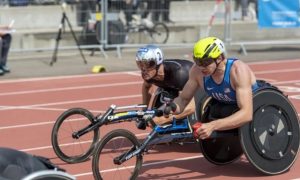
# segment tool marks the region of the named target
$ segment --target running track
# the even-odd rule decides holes
[[[106,110],[111,104],[115,104],[119,106],[136,104],[141,102],[141,85],[142,81],[138,72],[121,72],[119,73],[109,73],[92,75],[74,76],[69,76],[49,78],[41,78],[0,81],[0,146],[13,148],[33,154],[49,157],[54,162],[67,170],[67,172],[75,176],[80,180],[88,180],[93,179],[91,169],[91,161],[72,165],[66,164],[59,160],[54,153],[51,146],[50,137],[52,126],[58,116],[64,111],[73,107],[80,107],[87,108],[95,114]],[[245,178],[252,179],[256,178],[273,179],[300,179],[300,159],[298,158],[293,167],[287,172],[283,174],[275,176],[264,176],[254,169],[244,156],[238,161],[232,164],[224,166],[216,166],[209,163],[199,152],[199,148],[194,144],[181,146],[180,145],[162,146],[157,147],[144,156],[144,165],[140,173],[140,179],[238,179]],[[264,79],[278,86],[288,94],[290,99],[299,113],[300,109],[300,59],[270,62],[249,63],[259,79]],[[139,138],[145,137],[147,133],[136,129],[134,123],[127,123],[125,127],[136,133]],[[110,126],[105,126],[101,128],[101,136],[116,127]],[[119,129],[125,125],[118,124]]]

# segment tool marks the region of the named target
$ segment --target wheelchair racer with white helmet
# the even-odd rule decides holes
[[[165,103],[164,98],[173,99],[178,96],[179,93],[183,88],[185,84],[189,78],[189,71],[193,64],[191,61],[179,59],[164,59],[164,55],[162,51],[158,46],[154,45],[148,45],[138,49],[136,55],[136,63],[138,67],[141,71],[141,75],[144,81],[142,87],[142,92],[143,104],[148,105],[148,108],[157,108]],[[195,103],[193,98],[186,107],[183,112],[173,117],[169,117],[167,118],[163,116],[159,117],[156,117],[153,119],[156,124],[161,125],[172,121],[174,117],[176,119],[181,119],[188,116],[193,114],[195,110]],[[154,86],[159,87],[153,97],[150,91]],[[142,122],[137,126],[143,130],[146,126],[146,124]]]

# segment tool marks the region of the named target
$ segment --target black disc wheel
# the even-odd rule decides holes
[[[117,129],[112,131],[105,136],[101,140],[98,144],[95,151],[92,164],[93,175],[96,180],[109,180],[113,179],[115,180],[128,179],[132,180],[137,178],[140,169],[142,165],[143,158],[141,154],[137,154],[128,160],[120,164],[116,163],[115,160],[118,157],[127,153],[140,147],[140,145],[137,139],[134,134],[133,134],[127,130]]]
[[[254,104],[254,113],[252,122],[243,126],[240,130],[240,137],[242,146],[246,156],[255,168],[264,173],[270,175],[278,174],[287,171],[294,163],[298,153],[299,147],[299,127],[298,116],[294,108],[287,98],[279,91],[267,89],[260,91],[255,94],[253,102]]]
[[[166,43],[169,37],[169,30],[167,26],[165,24],[161,23],[155,23],[151,31],[151,36],[155,44],[156,43]]]
[[[51,140],[54,151],[59,158],[64,161],[68,163],[76,163],[81,162],[87,160],[92,153],[95,148],[95,145],[99,138],[98,128],[83,135],[79,137],[74,137],[74,133],[92,124],[94,120],[94,117],[92,113],[85,109],[79,108],[73,108],[66,111],[59,116],[52,130]]]
[[[220,136],[215,138],[211,138],[199,141],[200,148],[203,155],[208,161],[214,164],[219,165],[224,165],[229,164],[237,160],[243,153],[239,140],[239,137],[236,135],[225,136],[224,137]],[[200,121],[204,123],[209,122],[208,116],[210,104],[214,101],[213,100],[212,98],[207,96],[203,96],[203,98],[200,102],[200,105],[198,102],[196,107],[197,111],[197,116]],[[236,131],[236,133],[230,133],[233,134],[238,134],[238,129],[233,129],[235,130],[231,130],[232,132]]]

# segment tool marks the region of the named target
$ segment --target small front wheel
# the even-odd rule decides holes
[[[137,154],[130,159],[126,161],[119,165],[113,161],[120,156],[125,154],[130,151],[134,150],[140,147],[140,144],[137,139],[136,136],[127,130],[121,129],[117,129],[112,131],[105,136],[101,140],[98,144],[95,151],[92,164],[93,174],[95,179],[98,180],[115,179],[113,180],[122,179],[128,179],[132,180],[137,178],[139,171],[142,165],[143,157],[141,154]]]
[[[85,109],[79,108],[73,108],[66,111],[59,116],[53,128],[51,138],[52,144],[54,151],[59,158],[64,161],[68,163],[78,163],[87,160],[92,153],[95,148],[95,145],[99,138],[98,128],[83,135],[79,137],[74,137],[74,133],[87,127],[94,122],[94,117],[92,113]]]

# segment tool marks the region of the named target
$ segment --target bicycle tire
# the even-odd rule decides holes
[[[155,23],[150,33],[151,37],[155,43],[166,43],[169,37],[169,28],[163,23]]]
[[[94,151],[96,142],[99,140],[99,128],[97,128],[92,132],[90,132],[82,136],[78,139],[80,141],[77,143],[71,143],[67,141],[68,144],[62,144],[58,136],[60,131],[58,130],[62,129],[64,123],[67,123],[68,126],[67,131],[69,128],[72,130],[75,123],[80,123],[80,124],[84,123],[88,123],[87,125],[85,124],[84,127],[90,124],[94,121],[94,117],[92,113],[85,109],[81,108],[71,108],[60,115],[55,123],[53,128],[52,131],[51,138],[52,146],[56,155],[62,160],[65,162],[70,163],[77,163],[82,162],[88,159],[92,153]],[[77,146],[76,151],[82,150],[79,155],[73,155],[73,156],[66,153],[62,148],[66,147],[66,150],[68,150],[68,146],[72,146]],[[66,122],[68,118],[75,115],[79,115],[84,117],[84,121],[80,122],[80,118],[79,120],[74,120]],[[90,145],[88,146],[86,150],[83,150],[83,146],[88,142],[88,144],[90,140],[92,140]],[[83,142],[82,139],[88,138],[85,136],[91,136],[91,138],[87,141]],[[76,139],[72,137],[72,133],[70,133],[72,142]],[[76,148],[72,149],[72,147],[71,148],[73,151],[70,152],[74,152]],[[90,122],[86,122],[87,119]],[[79,129],[75,130],[78,131]],[[80,147],[79,149],[77,148]]]
[[[106,153],[104,148],[108,146],[105,146],[111,142],[111,141],[115,139],[119,141],[123,138],[124,138],[130,141],[128,142],[133,144],[132,145],[136,147],[140,147],[140,142],[139,144],[138,140],[134,134],[127,130],[123,129],[116,129],[105,135],[98,144],[95,151],[93,158],[92,165],[93,175],[96,180],[101,180],[106,179],[101,176],[100,171],[101,170],[105,172],[105,171],[104,169],[99,168],[99,163],[105,163],[105,165],[108,165],[108,161],[104,161],[100,160],[102,154],[104,158]],[[143,159],[143,155],[139,154],[134,157],[136,157],[136,161],[134,167],[134,169],[129,178],[122,178],[126,179],[130,179],[132,180],[137,178],[139,172],[142,165]],[[121,170],[128,169],[124,167],[124,164],[121,164],[122,167]],[[107,171],[113,171],[113,168],[109,170],[106,170]],[[121,144],[121,143],[120,143],[116,143],[112,145]],[[112,179],[111,177],[107,177],[107,179]],[[122,145],[124,145],[124,141],[123,142],[122,140]],[[123,149],[123,146],[119,147]],[[118,167],[114,169],[118,170]],[[116,179],[115,175],[113,179]],[[120,149],[118,149],[119,153]],[[110,153],[110,157],[112,157],[111,155]],[[133,146],[128,146],[131,147]]]

